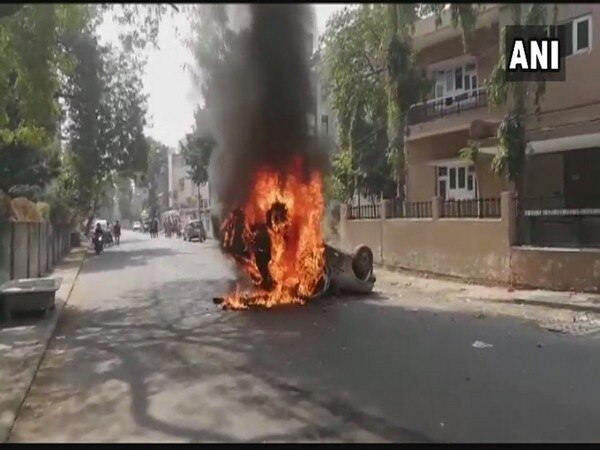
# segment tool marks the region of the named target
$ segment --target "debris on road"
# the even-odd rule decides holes
[[[222,297],[214,297],[213,299],[213,303],[219,305],[217,304],[222,304],[224,302],[224,298]]]
[[[477,340],[479,341],[475,341],[471,346],[478,349],[491,348],[494,346],[491,344],[487,343]]]

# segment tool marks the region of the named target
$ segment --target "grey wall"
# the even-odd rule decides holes
[[[46,223],[0,222],[0,284],[12,279],[41,277],[49,272],[62,258],[70,249],[70,241],[69,228],[65,226],[58,226]]]

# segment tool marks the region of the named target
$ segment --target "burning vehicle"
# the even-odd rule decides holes
[[[228,52],[216,68],[211,93],[213,97],[211,112],[218,146],[211,160],[212,176],[220,211],[219,237],[222,251],[233,259],[244,274],[240,282],[251,280],[251,286],[244,289],[239,285],[236,291],[223,299],[223,306],[232,309],[244,309],[254,306],[270,307],[287,304],[302,304],[311,299],[330,292],[350,292],[369,293],[373,287],[373,253],[366,247],[360,247],[351,255],[325,245],[322,229],[325,208],[323,181],[329,169],[329,153],[310,132],[311,126],[307,117],[314,115],[315,99],[311,83],[306,38],[314,19],[307,5],[250,4],[245,6],[248,20],[231,41]]]
[[[224,221],[221,231],[221,245],[224,253],[231,255],[253,282],[255,289],[248,293],[237,292],[225,298],[224,307],[235,309],[244,309],[251,306],[271,307],[276,305],[297,303],[301,304],[310,299],[331,293],[368,293],[372,291],[375,280],[373,272],[373,253],[367,246],[360,246],[350,255],[324,243],[321,230],[323,211],[322,181],[319,173],[313,173],[308,182],[303,183],[298,175],[301,170],[301,160],[297,158],[295,166],[283,183],[279,174],[266,170],[260,173],[249,201],[244,208],[235,209]]]

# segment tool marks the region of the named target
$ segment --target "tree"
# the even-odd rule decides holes
[[[505,70],[506,56],[504,52],[505,29],[503,31],[500,45],[501,53],[499,60],[486,84],[487,92],[491,103],[498,106],[507,104],[508,98],[512,97],[512,107],[499,126],[497,134],[499,150],[492,161],[492,169],[498,174],[505,174],[509,180],[515,183],[519,183],[525,161],[527,144],[526,131],[526,118],[528,111],[532,109],[538,115],[540,111],[540,103],[545,92],[545,82],[507,82]],[[512,20],[512,25],[545,25],[547,21],[547,5],[541,4],[533,4],[526,6],[519,4],[512,4],[508,6],[511,10]],[[555,5],[553,22],[556,23],[557,9]]]
[[[359,7],[345,8],[330,19],[323,39],[326,69],[332,89],[333,104],[340,122],[340,151],[351,153],[339,158],[346,164],[334,164],[334,176],[349,182],[348,173],[355,173],[355,181],[343,190],[353,190],[355,186],[361,193],[391,196],[390,179],[397,179],[399,194],[403,183],[403,163],[404,119],[410,105],[423,98],[428,85],[416,66],[408,38],[409,31],[417,16],[417,4],[399,5],[363,5]],[[336,173],[336,170],[343,170],[347,173]]]
[[[405,119],[411,106],[419,100],[424,100],[431,87],[422,70],[418,69],[411,46],[410,35],[414,30],[415,21],[419,18],[419,13],[423,8],[416,3],[409,3],[405,4],[388,4],[388,39],[386,59],[387,65],[388,119],[388,134],[390,141],[388,156],[393,168],[393,172],[397,185],[397,197],[403,198],[406,175],[405,129],[407,124]]]
[[[202,205],[199,186],[209,181],[209,165],[212,153],[216,146],[216,142],[212,136],[204,134],[192,133],[186,135],[185,139],[180,144],[181,148],[181,152],[187,165],[189,166],[188,175],[197,188],[198,196],[198,205],[200,209]]]
[[[143,132],[145,121],[145,98],[141,92],[140,65],[109,47],[100,46],[96,37],[90,32],[70,34],[67,44],[75,59],[74,68],[70,77],[69,90],[67,97],[67,119],[69,179],[63,179],[72,195],[73,205],[89,218],[89,225],[117,174],[129,175],[133,172],[145,170],[145,164],[148,148]]]
[[[499,175],[506,175],[509,180],[519,184],[526,157],[527,142],[526,133],[526,116],[530,110],[539,115],[541,102],[545,91],[545,82],[539,81],[534,83],[528,82],[507,82],[506,77],[506,56],[504,52],[505,30],[502,30],[500,45],[500,57],[490,76],[486,81],[487,96],[491,104],[497,106],[507,106],[510,97],[511,108],[505,116],[498,129],[497,134],[499,151],[492,160],[492,170]],[[505,6],[510,9],[512,25],[547,25],[548,5],[534,3],[529,5],[517,4],[509,4]],[[460,5],[463,7],[453,12],[453,25],[463,27],[463,35],[469,36],[475,25],[479,10],[475,5]],[[476,152],[477,142],[469,144],[468,153]],[[558,9],[554,4],[553,13],[553,23],[556,24]]]
[[[148,210],[150,217],[156,217],[160,209],[159,194],[161,178],[166,176],[168,168],[168,158],[169,148],[165,145],[158,142],[150,137],[146,138],[149,148],[147,170],[145,180],[148,191]]]
[[[193,182],[198,186],[208,182],[208,170],[211,156],[213,151],[216,146],[216,142],[212,136],[208,135],[198,135],[194,133],[189,133],[181,143],[181,152],[184,158],[185,162],[189,167],[188,175]]]
[[[189,5],[186,11],[190,20],[191,34],[184,42],[192,54],[195,64],[186,66],[200,90],[206,104],[209,108],[213,99],[211,94],[214,90],[213,85],[221,65],[226,58],[234,42],[236,34],[230,27],[227,11],[228,4],[213,4]]]

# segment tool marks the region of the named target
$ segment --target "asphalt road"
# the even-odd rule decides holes
[[[268,441],[426,442],[431,441],[600,441],[600,339],[593,337],[572,337],[545,332],[528,323],[505,319],[478,318],[403,309],[401,299],[374,295],[369,298],[321,299],[306,306],[267,311],[234,312],[218,310],[211,298],[230,289],[232,269],[213,243],[192,243],[125,232],[121,244],[98,256],[89,255],[12,433],[11,441],[113,442]],[[494,345],[480,350],[471,345],[477,340]]]

